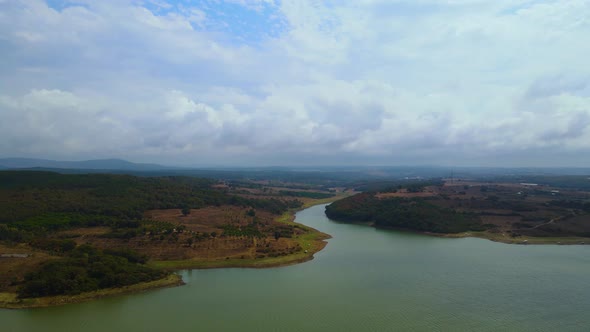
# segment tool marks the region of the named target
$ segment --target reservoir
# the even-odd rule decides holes
[[[27,310],[0,310],[0,330],[5,332],[36,331],[332,331],[580,331],[590,329],[590,246],[510,245],[472,238],[457,239],[441,238],[376,229],[366,226],[337,223],[326,218],[322,204],[299,212],[296,221],[332,235],[326,248],[315,255],[315,260],[293,266],[265,269],[221,269],[182,271],[185,286],[58,307]]]

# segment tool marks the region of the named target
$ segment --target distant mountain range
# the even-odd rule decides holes
[[[141,171],[169,170],[178,169],[175,167],[166,166],[155,164],[139,163],[135,163],[120,159],[103,159],[80,161],[61,161],[27,158],[4,158],[0,160],[0,169],[21,169],[42,168],[67,169],[112,170]]]
[[[61,161],[32,158],[0,158],[0,170],[8,170],[12,169],[50,171],[61,173],[104,173],[127,174],[147,176],[172,176],[176,175],[191,176],[221,179],[279,179],[283,180],[295,177],[303,179],[333,177],[337,179],[379,179],[394,178],[401,179],[442,178],[454,177],[461,178],[480,178],[504,176],[511,177],[537,176],[576,175],[590,176],[590,168],[584,167],[524,168],[467,167],[415,166],[326,166],[272,167],[265,166],[251,167],[228,166],[222,167],[177,167],[146,163],[135,163],[120,159],[103,159],[79,161]]]

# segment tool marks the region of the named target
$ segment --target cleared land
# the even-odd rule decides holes
[[[304,246],[301,240],[306,239],[323,242],[328,236],[308,227],[294,223],[285,222],[285,216],[278,217],[268,212],[255,212],[251,209],[231,206],[220,206],[193,210],[187,215],[183,215],[179,209],[161,210],[152,210],[145,212],[148,218],[155,221],[175,225],[171,231],[167,230],[149,232],[130,239],[105,238],[103,234],[86,235],[74,238],[79,243],[90,243],[99,248],[127,248],[150,257],[149,265],[168,269],[183,268],[205,268],[234,266],[239,267],[253,267],[283,265],[290,262],[297,262],[312,258],[313,250]],[[293,212],[286,212],[286,216],[290,216]]]

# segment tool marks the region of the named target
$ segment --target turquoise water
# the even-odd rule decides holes
[[[317,206],[297,213],[297,221],[332,235],[327,247],[310,262],[287,267],[267,269],[226,269],[182,271],[186,286],[59,307],[29,310],[0,310],[0,331],[401,331],[590,331],[590,246],[537,246],[507,245],[480,239],[446,239],[380,230],[365,226],[335,223],[324,217],[324,206]]]

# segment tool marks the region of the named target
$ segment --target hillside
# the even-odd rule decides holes
[[[0,292],[19,292],[21,297],[71,294],[127,285],[165,277],[169,274],[160,271],[177,267],[238,266],[281,264],[310,259],[312,252],[308,253],[301,245],[306,241],[306,250],[313,243],[315,248],[320,248],[321,233],[299,225],[278,220],[290,209],[299,208],[308,197],[323,194],[304,191],[288,191],[268,188],[252,189],[227,186],[212,180],[187,177],[140,177],[112,174],[64,174],[30,171],[0,171],[0,261]]]
[[[473,235],[506,242],[551,242],[555,243],[568,242],[586,242],[583,238],[590,238],[590,192],[579,189],[570,189],[574,186],[569,177],[559,179],[552,177],[553,186],[530,183],[505,183],[495,182],[457,181],[434,184],[425,183],[421,186],[408,188],[401,186],[380,191],[371,191],[355,195],[336,202],[326,207],[326,215],[332,219],[347,222],[369,222],[378,227],[402,229],[428,233]],[[556,183],[564,183],[565,187],[556,187]],[[586,188],[578,183],[577,188]]]

